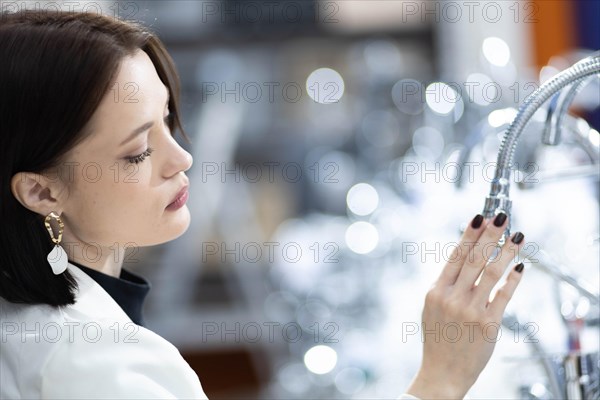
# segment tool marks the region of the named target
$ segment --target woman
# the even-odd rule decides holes
[[[1,196],[0,309],[2,345],[0,360],[0,391],[3,398],[205,398],[199,379],[171,344],[143,326],[140,309],[149,284],[142,278],[121,268],[126,247],[156,245],[178,238],[189,226],[191,216],[185,204],[187,180],[185,173],[192,165],[192,158],[172,137],[176,129],[182,130],[178,104],[179,82],[173,62],[159,40],[145,28],[137,24],[95,14],[24,11],[2,15],[0,26],[0,158],[3,165],[0,177]],[[469,325],[471,333],[450,342],[425,335],[422,365],[403,398],[462,398],[475,381],[492,354],[494,343],[482,330],[492,322],[498,327],[506,306],[521,278],[522,263],[515,267],[491,302],[489,294],[524,242],[521,232],[506,241],[498,257],[486,264],[485,250],[497,243],[508,222],[505,214],[500,214],[492,221],[477,215],[470,224],[434,286],[428,291],[422,317],[425,330],[451,323]]]

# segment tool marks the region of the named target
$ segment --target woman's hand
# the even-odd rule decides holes
[[[491,357],[501,325],[503,313],[521,278],[523,265],[519,264],[511,270],[504,284],[496,293],[493,300],[489,301],[491,291],[524,244],[523,235],[518,231],[500,248],[497,257],[490,260],[507,224],[507,216],[501,212],[491,221],[477,215],[466,230],[435,284],[427,293],[422,318],[422,327],[424,346],[421,367],[406,393],[423,399],[442,398],[463,398]],[[482,271],[481,279],[475,284]]]

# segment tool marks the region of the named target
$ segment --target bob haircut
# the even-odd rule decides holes
[[[54,245],[44,225],[44,217],[22,206],[13,195],[10,186],[11,178],[18,172],[47,173],[60,166],[66,153],[91,134],[87,124],[115,79],[122,59],[140,49],[146,52],[154,65],[159,77],[170,92],[169,107],[172,113],[168,125],[173,135],[177,128],[189,144],[190,141],[182,126],[179,111],[180,82],[174,63],[161,41],[150,31],[138,23],[87,12],[46,11],[25,9],[14,13],[2,12],[0,18],[0,157],[2,164],[0,174],[0,296],[12,303],[41,304],[59,307],[74,303],[78,283],[68,271],[54,276],[46,258]]]

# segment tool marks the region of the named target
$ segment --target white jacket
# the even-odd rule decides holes
[[[60,310],[49,306],[16,304],[0,299],[0,399],[78,399],[98,398],[109,399],[207,399],[197,376],[173,345],[163,338],[148,329],[134,324],[121,308],[103,288],[77,266],[69,263],[68,268],[78,282],[79,289],[76,295],[76,303]]]

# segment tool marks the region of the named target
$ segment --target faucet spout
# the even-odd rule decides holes
[[[578,94],[586,84],[585,79],[580,82],[573,84],[569,87],[554,95],[549,105],[547,117],[542,139],[542,143],[549,145],[558,145],[560,142],[562,134],[562,126],[565,115],[568,111],[570,105]]]
[[[513,161],[515,149],[519,138],[525,127],[535,113],[548,99],[567,86],[572,85],[565,97],[565,101],[560,102],[561,108],[568,106],[583,80],[600,72],[600,54],[595,54],[578,62],[567,69],[559,73],[546,82],[527,98],[520,107],[516,116],[506,131],[498,155],[496,169],[489,195],[485,201],[483,215],[488,218],[498,213],[503,212],[509,216],[509,223],[500,242],[503,242],[510,236],[510,216],[512,203],[509,197],[511,173],[513,168]],[[555,136],[552,140],[558,143],[559,137]]]

